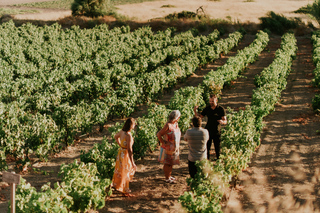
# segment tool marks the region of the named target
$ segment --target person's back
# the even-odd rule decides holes
[[[136,170],[136,166],[133,158],[133,154],[132,147],[134,142],[133,138],[131,134],[131,130],[135,127],[135,122],[133,118],[128,118],[125,123],[122,129],[114,137],[118,145],[120,146],[116,160],[114,172],[112,180],[112,187],[116,189],[117,191],[122,192],[124,196],[131,197],[132,195],[130,194],[131,190],[129,188],[129,184],[133,177]]]
[[[186,134],[185,135],[186,138],[184,139],[188,141],[189,149],[188,161],[194,162],[199,160],[200,161],[207,158],[207,149],[206,144],[209,137],[208,132],[208,130],[204,129],[201,127],[194,127],[191,129],[187,130]]]
[[[209,138],[209,133],[207,129],[203,129],[201,126],[202,121],[200,117],[199,116],[195,116],[192,120],[193,124],[193,128],[186,131],[185,135],[184,136],[184,140],[188,142],[189,148],[188,162],[189,172],[190,175],[193,179],[197,171],[197,169],[195,163],[196,161],[200,161],[207,158],[207,145],[206,145]]]
[[[128,133],[122,130],[119,132],[120,142],[120,147],[124,148],[122,149],[127,149],[127,142],[126,140],[128,136]]]

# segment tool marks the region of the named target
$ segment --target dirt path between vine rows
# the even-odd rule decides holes
[[[320,138],[315,131],[320,129],[319,118],[313,115],[310,103],[316,89],[309,86],[312,77],[311,73],[314,68],[312,61],[312,46],[309,38],[297,37],[299,48],[297,57],[293,64],[293,69],[288,78],[287,90],[283,91],[281,100],[272,114],[266,117],[265,122],[266,126],[262,135],[261,145],[252,158],[252,164],[240,175],[237,186],[231,191],[230,199],[222,204],[224,212],[318,212],[320,207],[319,180],[319,148],[318,143]],[[138,168],[134,180],[130,185],[135,198],[125,198],[116,193],[106,200],[106,207],[98,212],[178,212],[182,211],[177,199],[187,188],[186,180],[188,176],[187,163],[187,149],[186,142],[181,141],[181,164],[174,167],[173,174],[177,179],[177,184],[165,184],[161,166],[157,161],[158,151],[150,154],[143,160],[136,161]],[[108,137],[107,127],[115,123],[116,119],[107,124],[101,133],[95,129],[92,134],[82,137],[76,146],[69,147],[64,151],[50,158],[48,162],[31,162],[34,169],[22,175],[25,179],[38,189],[47,182],[55,183],[59,180],[58,173],[62,163],[71,163],[80,157],[80,150],[89,150],[95,143],[99,143],[104,136]],[[275,51],[280,46],[280,37],[272,37],[266,50],[259,56],[259,60],[250,66],[243,74],[244,78],[240,78],[229,88],[224,89],[222,99],[218,101],[225,107],[237,109],[251,103],[254,76],[259,73],[273,61]],[[235,50],[244,48],[253,41],[255,35],[246,35],[238,47],[227,55],[217,60],[206,68],[199,70],[184,83],[178,85],[176,89],[185,86],[197,86],[202,80],[204,75],[213,69],[224,64],[229,56],[235,55]],[[10,188],[0,181],[0,213],[7,211]],[[159,103],[164,104],[168,103],[173,94],[173,90],[163,96]],[[133,116],[138,117],[146,113],[146,108],[142,107]],[[149,9],[147,14],[154,13],[156,9]],[[233,7],[227,10],[233,17]],[[251,21],[253,16],[243,13]],[[158,7],[164,4],[169,3],[159,2]],[[196,10],[195,5],[188,10]],[[227,16],[229,14],[223,14],[222,18]],[[259,15],[265,15],[260,11]],[[125,11],[124,5],[121,10]],[[292,9],[286,8],[287,12]],[[301,1],[290,1],[296,3]]]
[[[186,178],[188,177],[187,162],[187,149],[186,144],[183,140],[181,143],[181,164],[175,167],[173,173],[177,178],[177,183],[172,185],[166,184],[163,177],[162,166],[157,161],[158,152],[157,150],[146,157],[145,159],[137,161],[137,170],[134,181],[131,184],[131,189],[136,197],[130,199],[121,197],[116,193],[106,200],[106,207],[98,212],[148,212],[160,210],[166,210],[170,211],[174,208],[180,209],[177,199],[183,192],[187,190]],[[83,136],[79,143],[75,146],[69,147],[64,151],[54,156],[47,162],[32,162],[32,166],[36,170],[32,170],[22,176],[33,186],[39,190],[45,183],[50,182],[53,184],[60,180],[58,174],[61,163],[71,163],[78,158],[79,161],[80,150],[87,150],[91,148],[94,143],[99,143],[103,137],[109,137],[107,127],[120,120],[114,120],[106,124],[102,132],[96,131],[87,136]],[[162,104],[166,104],[174,94],[174,90],[184,86],[196,86],[201,83],[204,75],[208,73],[211,69],[215,69],[225,63],[229,56],[235,55],[237,49],[241,49],[250,44],[254,40],[254,35],[246,35],[239,46],[226,55],[219,59],[214,63],[204,69],[200,69],[185,82],[180,84],[173,90],[164,95],[159,102]],[[0,211],[7,209],[9,194],[9,187],[2,183],[2,187],[0,205]],[[137,112],[133,114],[133,117],[139,117],[146,113],[146,107],[142,107]],[[11,169],[13,164],[12,162]]]
[[[111,196],[107,203],[107,207],[99,211],[100,213],[109,212],[176,212],[183,211],[178,201],[179,196],[183,194],[187,189],[186,178],[189,177],[187,162],[188,149],[186,141],[181,140],[181,153],[180,157],[181,161],[180,165],[174,167],[173,174],[177,179],[176,184],[171,184],[165,183],[162,167],[164,166],[158,163],[157,158],[159,153],[158,149],[143,160],[138,161],[138,169],[134,181],[131,185],[132,190],[136,196],[135,198],[125,199],[116,194]],[[228,54],[217,60],[215,62],[204,69],[200,69],[185,82],[177,85],[174,90],[164,95],[159,102],[161,104],[168,104],[175,91],[182,87],[189,86],[197,86],[202,82],[203,78],[209,71],[214,70],[225,63],[230,56],[234,56],[236,54],[236,50],[244,48],[254,40],[255,35],[247,35],[238,46]]]
[[[312,47],[310,42],[310,38],[298,37],[298,44],[299,48],[297,57],[293,64],[293,69],[288,79],[287,89],[283,93],[281,100],[273,113],[266,118],[266,126],[262,136],[261,145],[254,155],[250,167],[240,175],[238,183],[231,193],[230,199],[223,203],[224,212],[261,212],[271,212],[275,209],[281,212],[298,212],[303,208],[311,206],[315,212],[320,207],[319,190],[319,148],[317,144],[320,136],[315,134],[319,127],[319,118],[314,116],[310,105],[315,89],[309,86],[312,76],[313,65],[311,58]],[[182,141],[181,150],[181,164],[173,168],[173,174],[177,179],[176,184],[168,184],[164,182],[162,167],[157,161],[158,151],[149,154],[145,159],[136,161],[138,167],[134,180],[130,185],[135,198],[125,198],[116,193],[106,200],[106,207],[98,211],[102,213],[107,212],[183,212],[177,198],[187,190],[186,180],[188,176],[187,163],[187,149],[186,142]],[[280,46],[280,37],[271,37],[267,50],[263,51],[258,60],[243,73],[244,78],[238,78],[231,87],[224,89],[220,104],[233,109],[237,109],[251,103],[254,76],[259,73],[273,61],[275,52]],[[29,182],[38,189],[45,183],[59,181],[57,174],[62,163],[70,163],[79,158],[80,149],[86,150],[91,148],[93,144],[101,141],[102,137],[108,136],[107,127],[116,121],[106,125],[102,133],[95,131],[87,137],[85,135],[78,144],[58,154],[47,162],[33,162],[33,168],[37,168],[37,171],[32,171],[22,176]],[[199,70],[185,82],[178,85],[175,89],[185,86],[197,86],[202,80],[204,75],[225,63],[229,56],[235,55],[235,51],[249,45],[254,40],[254,35],[246,35],[237,48],[205,68]],[[0,212],[6,212],[9,196],[9,187],[3,184],[1,186]],[[159,102],[164,105],[173,97],[174,90],[163,96]],[[133,117],[138,117],[144,114],[146,109],[142,107]]]
[[[266,125],[262,137],[261,145],[253,158],[249,168],[241,174],[237,185],[233,188],[227,201],[222,203],[224,212],[317,212],[320,206],[319,193],[319,165],[318,158],[320,149],[317,145],[319,138],[315,131],[319,129],[319,118],[314,116],[310,105],[315,89],[310,87],[311,73],[313,69],[311,58],[312,47],[309,38],[298,37],[299,50],[296,59],[293,64],[293,70],[288,79],[288,85],[274,113],[266,118]],[[177,184],[166,184],[163,179],[162,166],[157,163],[158,150],[139,163],[138,170],[135,180],[131,185],[136,197],[128,199],[115,194],[108,199],[106,207],[98,212],[183,212],[177,198],[187,189],[186,180],[188,176],[187,163],[187,150],[186,143],[182,140],[181,165],[174,167],[174,174],[178,179]],[[220,104],[236,110],[251,103],[252,91],[255,87],[253,83],[254,76],[259,73],[273,61],[275,51],[279,48],[281,37],[272,37],[266,51],[261,54],[258,61],[252,65],[243,74],[244,78],[236,80],[232,87],[224,89]],[[207,72],[225,63],[228,57],[234,55],[235,51],[215,62],[206,69],[202,69],[182,86],[189,85],[197,86]],[[253,42],[254,36],[247,35],[238,47],[239,50]],[[172,92],[163,96],[162,103],[166,103],[174,93]],[[279,125],[278,131],[273,130]],[[261,158],[255,157],[261,153]],[[261,165],[257,170],[256,165]]]
[[[297,37],[299,49],[296,60],[294,60],[292,72],[288,78],[288,86],[274,112],[265,119],[266,127],[263,133],[261,145],[256,154],[253,158],[249,168],[241,174],[238,183],[231,193],[230,199],[222,204],[225,212],[272,212],[317,212],[320,206],[319,193],[319,160],[319,147],[317,143],[320,137],[315,133],[319,128],[319,118],[314,116],[310,105],[315,89],[310,87],[311,75],[313,68],[311,57],[312,46],[309,38]],[[99,212],[174,212],[182,209],[176,199],[187,189],[185,180],[188,176],[186,160],[187,156],[186,144],[182,140],[182,164],[174,169],[174,173],[178,178],[177,184],[172,185],[164,184],[161,167],[156,161],[158,152],[154,153],[142,162],[143,166],[136,176],[136,182],[132,183],[132,187],[138,189],[137,198],[124,199],[115,195],[108,200],[107,207]],[[266,50],[260,56],[258,61],[249,67],[243,74],[244,78],[241,78],[234,82],[233,86],[224,90],[220,105],[237,109],[251,103],[252,91],[255,87],[253,83],[254,76],[259,73],[273,61],[275,51],[279,48],[281,37],[272,37]],[[223,57],[207,68],[198,72],[185,84],[195,86],[202,81],[202,76],[212,69],[224,64],[228,57]],[[250,44],[254,38],[247,35],[238,47],[240,49]],[[174,93],[163,96],[162,103],[166,103]],[[145,174],[145,167],[149,168],[146,179]],[[228,56],[234,55],[236,51],[232,51]],[[260,153],[264,153],[260,158],[256,158]],[[256,170],[256,164],[262,167]],[[278,126],[277,131],[273,131]],[[309,207],[309,211],[304,210]]]
[[[311,55],[312,45],[309,38],[298,38],[298,51],[296,60],[294,60],[291,73],[288,78],[288,83],[286,88],[282,94],[281,100],[277,105],[274,112],[265,118],[265,128],[263,132],[261,145],[255,153],[251,161],[250,167],[240,174],[238,183],[229,200],[224,212],[320,212],[320,193],[319,189],[320,175],[320,168],[319,157],[320,149],[319,142],[320,136],[315,131],[320,129],[319,121],[319,117],[314,116],[310,105],[311,101],[314,96],[315,88],[310,87],[311,75],[314,68]]]

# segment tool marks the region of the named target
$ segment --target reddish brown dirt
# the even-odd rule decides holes
[[[320,170],[319,155],[320,148],[318,144],[320,136],[315,132],[320,129],[319,121],[319,117],[314,115],[310,104],[316,90],[310,86],[313,67],[311,54],[312,50],[312,45],[309,38],[298,37],[298,48],[297,58],[293,61],[292,71],[288,78],[288,83],[286,88],[282,93],[281,99],[277,105],[274,112],[265,118],[265,127],[263,132],[261,145],[257,150],[252,158],[249,168],[240,174],[237,186],[233,191],[224,212],[319,212],[320,208],[319,183],[320,179],[319,168]],[[238,91],[238,84],[234,89]],[[271,58],[269,53],[266,59]],[[261,60],[256,65],[260,65]]]
[[[319,118],[313,114],[310,104],[312,98],[317,91],[309,85],[314,67],[312,61],[312,48],[310,36],[305,37],[297,37],[299,50],[288,79],[287,89],[283,91],[281,100],[277,105],[275,111],[264,120],[266,125],[261,138],[261,145],[257,150],[253,157],[249,168],[244,171],[239,177],[236,188],[232,189],[229,200],[223,203],[224,212],[318,212],[320,207],[319,184],[319,147],[317,143],[320,141],[316,131],[320,129]],[[177,184],[168,184],[164,182],[162,167],[157,161],[158,151],[151,153],[143,160],[137,161],[137,170],[134,180],[130,185],[135,197],[131,198],[125,198],[116,193],[106,200],[106,207],[98,211],[100,212],[178,212],[182,210],[177,198],[187,190],[186,180],[188,176],[187,163],[187,144],[182,140],[181,151],[181,164],[173,168],[173,174],[177,179]],[[103,136],[108,136],[107,127],[101,133],[95,130],[88,136],[83,136],[77,145],[71,147],[51,158],[46,162],[33,162],[32,166],[41,172],[30,172],[21,176],[38,189],[44,184],[48,182],[54,183],[59,180],[57,174],[62,163],[70,163],[79,158],[80,150],[88,150],[96,143],[100,142]],[[259,73],[273,61],[274,53],[280,44],[280,37],[271,37],[268,47],[259,57],[258,61],[250,66],[243,74],[244,78],[239,78],[231,87],[224,89],[222,97],[219,101],[223,106],[237,109],[251,103],[254,75]],[[217,60],[206,68],[200,69],[184,83],[178,85],[176,89],[185,86],[197,86],[202,80],[204,75],[212,69],[214,70],[225,63],[229,56],[235,55],[235,50]],[[9,198],[9,187],[0,181],[0,212],[6,212]],[[247,34],[237,49],[241,49],[253,42],[254,36]],[[173,96],[173,91],[164,95],[158,102],[164,104]],[[132,116],[138,117],[145,113],[144,107]],[[115,121],[109,122],[106,126],[112,125]]]

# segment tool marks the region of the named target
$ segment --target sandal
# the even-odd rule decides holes
[[[123,193],[122,195],[125,197],[133,197],[135,196],[129,193]]]
[[[170,175],[169,179],[175,181],[177,179],[175,178],[171,176]]]
[[[168,183],[174,183],[175,181],[174,180],[169,178],[170,179],[166,179],[165,182]]]

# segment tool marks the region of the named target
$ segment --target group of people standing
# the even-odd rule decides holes
[[[197,168],[194,162],[206,159],[210,160],[210,150],[213,141],[217,160],[219,159],[220,153],[220,135],[221,125],[227,124],[226,110],[218,104],[218,97],[215,95],[210,95],[209,104],[200,114],[198,111],[198,106],[193,107],[195,116],[192,119],[193,128],[187,130],[184,136],[184,140],[188,142],[189,151],[188,158],[188,163],[189,173],[192,178],[197,174]],[[135,122],[133,118],[126,119],[126,121],[121,131],[115,135],[115,138],[120,147],[117,157],[116,162],[112,185],[117,191],[122,192],[124,196],[132,196],[130,193],[129,184],[136,170],[136,166],[133,157],[133,152],[132,148],[134,141],[130,131],[135,127]],[[160,148],[159,161],[164,164],[163,169],[166,183],[174,183],[176,179],[170,175],[172,174],[173,165],[180,164],[179,153],[181,134],[178,124],[181,114],[179,110],[173,110],[168,117],[168,121],[161,130],[156,134],[161,144]],[[207,118],[207,122],[205,128],[202,128],[202,118],[206,116]]]

